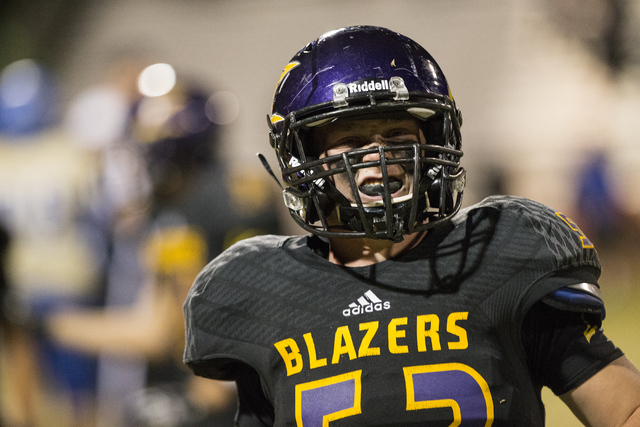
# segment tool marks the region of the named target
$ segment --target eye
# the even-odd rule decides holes
[[[393,129],[389,131],[386,136],[389,137],[393,137],[405,135],[411,133],[404,129]]]
[[[350,138],[345,138],[339,141],[339,146],[349,146],[347,147],[357,146],[361,145],[365,143],[364,139],[355,137],[348,137]]]
[[[410,143],[417,142],[418,138],[416,134],[407,129],[394,129],[386,133],[385,138],[394,143],[402,144],[403,143]]]
[[[329,151],[333,153],[343,152],[349,150],[361,147],[367,144],[366,140],[362,138],[354,137],[347,137],[341,139],[337,141],[329,147]]]

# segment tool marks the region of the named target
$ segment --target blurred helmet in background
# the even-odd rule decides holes
[[[135,107],[132,122],[132,136],[141,145],[156,195],[168,195],[181,187],[186,177],[212,164],[214,160],[218,126],[213,121],[215,112],[208,100],[211,94],[197,86],[186,82],[176,81],[159,94],[142,85],[146,69],[141,75],[139,86],[143,94],[147,93]]]

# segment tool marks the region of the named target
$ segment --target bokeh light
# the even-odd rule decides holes
[[[15,62],[9,65],[4,69],[0,78],[0,99],[5,106],[12,108],[19,107],[28,104],[36,95],[40,87],[42,79],[42,73],[36,62],[30,59],[24,59]]]
[[[151,97],[156,97],[164,95],[171,91],[175,85],[176,81],[176,73],[173,67],[166,63],[158,63],[149,66],[142,71],[138,80],[138,88],[143,95]]]

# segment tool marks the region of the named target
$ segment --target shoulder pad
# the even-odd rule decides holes
[[[555,308],[567,311],[598,314],[604,319],[606,314],[604,304],[600,290],[597,285],[589,283],[581,283],[563,287],[551,292],[543,297],[542,301],[548,305]]]

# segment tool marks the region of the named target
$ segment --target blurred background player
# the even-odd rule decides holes
[[[95,359],[63,349],[37,332],[38,319],[60,306],[72,305],[87,306],[101,303],[101,278],[98,255],[93,241],[95,221],[90,220],[92,205],[97,197],[100,171],[94,154],[74,144],[60,125],[61,110],[57,79],[44,65],[32,59],[22,59],[5,67],[0,73],[0,219],[7,227],[11,240],[6,262],[9,285],[7,315],[12,324],[9,344],[4,352],[3,377],[12,379],[9,386],[21,391],[6,395],[15,402],[4,411],[9,425],[37,425],[36,407],[46,411],[49,405],[57,412],[67,410],[81,420],[91,407],[90,399],[95,383]]]
[[[103,425],[170,426],[231,425],[236,410],[235,389],[231,383],[211,383],[195,377],[183,367],[181,360],[184,337],[182,306],[187,293],[197,274],[207,262],[235,241],[259,234],[278,232],[277,210],[271,204],[272,198],[262,180],[246,172],[241,176],[227,169],[217,153],[220,127],[216,122],[219,107],[211,102],[211,94],[175,72],[168,64],[154,64],[140,73],[139,88],[144,95],[133,106],[128,130],[130,139],[138,148],[146,173],[141,179],[149,184],[148,197],[136,201],[115,220],[110,252],[105,310],[62,311],[50,318],[48,329],[58,342],[90,354],[102,355],[98,383],[100,412],[97,421]],[[165,85],[151,87],[149,80],[159,81],[164,74]]]

